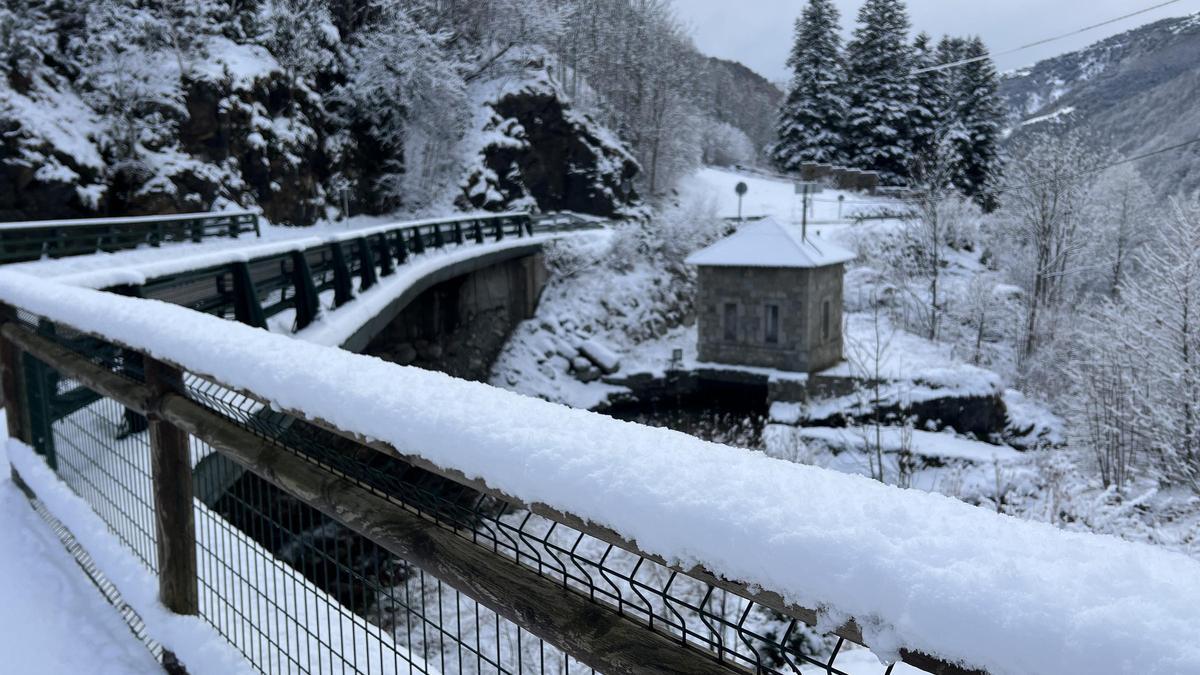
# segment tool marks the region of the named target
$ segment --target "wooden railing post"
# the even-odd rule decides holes
[[[8,339],[0,336],[0,386],[2,390],[8,433],[9,437],[28,443],[29,439],[27,423],[27,403],[21,377],[21,350]],[[17,317],[15,308],[6,304],[0,304],[0,324],[15,322]]]
[[[163,419],[158,410],[165,395],[183,392],[182,372],[150,357],[145,357],[145,378],[152,397],[149,418],[149,431],[153,487],[160,601],[171,611],[178,614],[193,615],[199,613],[198,598],[197,555],[194,521],[193,488],[189,435]]]

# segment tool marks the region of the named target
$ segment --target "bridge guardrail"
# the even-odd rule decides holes
[[[235,238],[250,234],[260,237],[259,214],[255,211],[232,211],[226,212],[102,219],[56,220],[0,223],[0,264],[30,261],[46,257],[57,258],[123,250],[145,245],[158,246],[164,243],[199,242],[213,238]]]
[[[823,635],[815,629],[817,613],[790,605],[767,590],[730,582],[700,568],[685,569],[643,552],[619,534],[545,506],[525,504],[476,481],[345,429],[265,405],[262,397],[154,358],[135,345],[121,344],[9,307],[0,330],[0,364],[11,434],[32,446],[76,493],[90,503],[123,543],[159,575],[161,600],[178,613],[199,615],[229,640],[262,672],[669,672],[846,673],[838,664],[848,642],[866,642],[852,622]],[[906,651],[905,662],[929,672],[967,673],[961,668]],[[205,472],[202,464],[216,460],[245,471],[231,482],[229,469]],[[215,494],[208,481],[223,482],[224,496],[204,505],[191,494]],[[287,597],[278,597],[277,579],[291,579]],[[327,619],[312,626],[310,611]]]
[[[121,290],[125,293],[163,300],[258,327],[266,327],[267,320],[289,311],[294,313],[293,331],[301,331],[315,321],[322,310],[321,295],[332,292],[332,305],[337,308],[351,302],[357,293],[370,289],[383,277],[389,277],[412,256],[454,245],[487,244],[549,232],[565,232],[600,228],[602,224],[590,219],[567,216],[534,217],[520,212],[491,215],[476,215],[383,226],[340,234],[301,250],[279,251],[245,260],[151,278],[139,286]]]

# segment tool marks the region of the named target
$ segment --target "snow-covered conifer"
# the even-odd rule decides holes
[[[831,0],[810,0],[796,24],[795,41],[787,63],[793,74],[785,102],[780,111],[777,124],[779,140],[772,151],[772,161],[781,171],[794,171],[804,162],[838,163],[846,161],[843,131],[848,103],[845,87],[846,79],[840,37],[839,12]]]
[[[997,206],[996,196],[992,192],[996,185],[1001,169],[1000,143],[1002,139],[1003,113],[998,96],[999,82],[995,67],[988,55],[988,50],[980,38],[976,37],[966,41],[964,53],[965,59],[975,59],[960,67],[953,99],[964,132],[959,142],[956,184],[964,195],[972,198],[982,207],[989,210]]]
[[[903,0],[868,0],[859,11],[857,27],[847,49],[847,59],[851,100],[846,132],[851,160],[859,168],[878,171],[885,183],[903,183],[907,178],[907,167],[912,146],[910,115],[916,95],[916,84],[912,75],[912,48],[908,41],[910,23]]]
[[[945,84],[945,71],[927,70],[938,65],[936,50],[929,35],[923,32],[915,38],[913,45],[913,65],[915,76],[917,94],[910,114],[913,155],[919,157],[936,149],[937,139],[948,135],[944,124],[953,117],[948,114],[950,106],[949,96]]]

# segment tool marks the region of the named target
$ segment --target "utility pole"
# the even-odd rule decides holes
[[[820,194],[823,190],[822,184],[816,182],[802,181],[795,182],[795,193],[802,196],[802,240],[807,240],[807,230],[810,200],[810,196]]]
[[[809,198],[808,185],[806,184],[803,189],[802,208],[802,241],[807,241],[808,208],[808,202]]]

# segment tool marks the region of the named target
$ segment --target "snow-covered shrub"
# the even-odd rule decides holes
[[[731,124],[710,119],[704,119],[702,139],[703,147],[703,161],[705,165],[720,166],[731,166],[752,163],[758,154],[753,142],[745,132]]]

